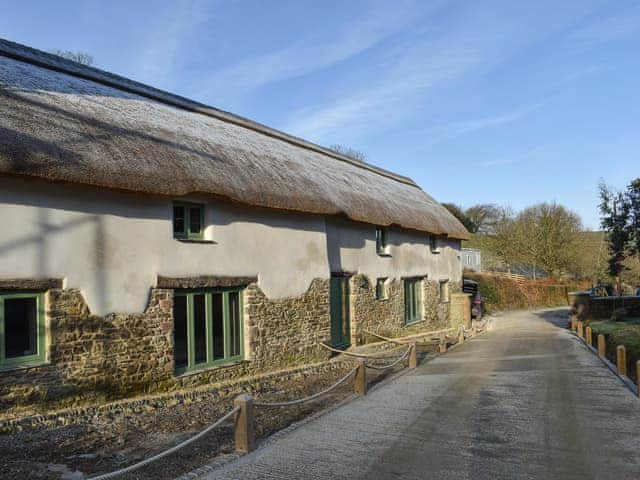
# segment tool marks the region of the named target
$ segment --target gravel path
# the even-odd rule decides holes
[[[257,451],[208,474],[207,479],[391,479],[502,479],[525,478],[566,479],[640,479],[640,401],[571,334],[560,326],[566,325],[566,312],[546,311],[537,313],[517,312],[498,318],[493,330],[393,381],[265,445]]]

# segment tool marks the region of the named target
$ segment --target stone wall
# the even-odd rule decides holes
[[[46,296],[47,324],[47,364],[25,368],[7,369],[0,372],[0,416],[10,416],[21,410],[44,410],[104,401],[132,395],[167,392],[187,387],[241,379],[282,369],[326,361],[332,355],[318,344],[330,340],[329,279],[316,279],[302,296],[284,299],[268,299],[254,281],[246,287],[243,294],[245,358],[241,361],[176,376],[174,372],[173,351],[173,290],[168,288],[152,289],[147,310],[141,314],[111,314],[103,317],[92,315],[80,291],[75,289],[51,289]],[[399,336],[450,327],[450,303],[440,303],[437,281],[424,281],[423,302],[424,319],[409,326],[404,325],[404,281],[391,279],[388,283],[388,299],[375,300],[375,285],[364,275],[354,275],[350,282],[352,343],[357,346],[373,339],[363,333],[367,330],[390,336]],[[452,292],[460,289],[458,284],[451,286]]]
[[[113,314],[103,317],[91,315],[80,291],[75,289],[52,289],[46,294],[47,362],[39,366],[0,371],[0,409],[4,410],[17,404],[47,403],[88,393],[92,397],[108,392],[112,395],[128,393],[163,379],[170,378],[173,373],[172,318],[172,290],[152,290],[148,307],[144,314],[128,315]]]
[[[616,310],[623,309],[627,312],[625,316],[634,317],[640,317],[640,297],[634,296],[610,297],[592,297],[587,293],[577,292],[569,293],[570,313],[574,320],[581,321],[585,321],[591,319],[610,319]]]
[[[178,376],[174,376],[173,347],[173,289],[152,289],[148,307],[143,314],[113,314],[101,317],[91,314],[79,290],[52,289],[46,294],[47,360],[45,364],[26,368],[6,369],[0,373],[0,414],[14,407],[39,404],[43,407],[58,406],[115,398],[133,394],[172,390],[183,387],[223,381],[295,365],[304,365],[328,359],[331,355],[317,344],[330,338],[328,280],[313,280],[307,292],[301,296],[282,300],[269,300],[254,282],[244,290],[244,306],[245,360]]]
[[[375,337],[366,335],[365,331],[370,331],[385,336],[396,337],[446,328],[452,326],[450,318],[450,302],[441,303],[439,293],[439,281],[423,280],[423,320],[405,326],[404,307],[404,281],[400,279],[391,279],[387,281],[387,298],[383,300],[376,299],[375,284],[364,275],[354,275],[351,279],[350,285],[351,291],[351,327],[352,341],[354,345],[361,345],[370,341],[378,341]],[[455,282],[450,284],[450,293],[461,291],[459,283]]]

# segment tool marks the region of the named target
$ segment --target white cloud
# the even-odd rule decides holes
[[[542,106],[544,102],[540,102],[520,108],[508,113],[467,120],[463,120],[442,125],[425,130],[425,134],[431,143],[435,143],[454,138],[470,133],[489,128],[514,122],[528,115]]]
[[[409,23],[415,19],[415,9],[410,8],[411,1],[388,3],[383,1],[361,17],[344,21],[344,26],[337,30],[324,26],[320,33],[314,32],[295,43],[282,49],[246,58],[201,80],[200,85],[193,88],[196,98],[207,98],[215,91],[217,98],[226,95],[245,94],[249,91],[271,83],[304,75],[324,69],[357,55],[378,44],[399,31]],[[435,2],[430,8],[434,8],[439,4]]]
[[[185,0],[171,5],[168,9],[153,14],[150,19],[155,19],[155,23],[148,24],[149,31],[147,35],[147,40],[135,54],[131,55],[132,63],[129,70],[132,77],[143,82],[170,89],[175,81],[180,78],[180,70],[179,66],[181,59],[185,58],[200,25],[206,22],[215,4],[204,0]]]
[[[351,85],[351,90],[313,108],[306,107],[292,114],[282,127],[286,131],[323,143],[339,141],[342,137],[385,130],[400,120],[428,107],[428,102],[442,92],[455,96],[454,84],[473,75],[479,76],[508,59],[518,52],[575,22],[576,12],[566,8],[549,22],[548,13],[554,2],[534,3],[499,5],[495,8],[469,3],[450,13],[449,17],[438,16],[435,28],[422,30],[419,36],[404,41],[402,48],[394,47],[392,56],[383,69],[363,75],[362,82]],[[490,117],[450,126],[452,134],[460,133],[514,120],[508,115],[504,118]],[[523,115],[527,112],[516,112],[510,115]]]

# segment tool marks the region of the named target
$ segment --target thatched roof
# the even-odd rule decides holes
[[[382,226],[393,225],[458,238],[467,238],[468,232],[448,211],[409,179],[341,155],[311,143],[242,118],[91,67],[83,66],[40,51],[0,39],[0,174],[32,176],[50,180],[176,197],[191,193],[203,193],[247,205],[326,215],[343,215],[354,220]]]

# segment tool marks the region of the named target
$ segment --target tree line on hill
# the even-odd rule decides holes
[[[542,277],[589,279],[594,283],[616,280],[618,291],[622,291],[622,283],[634,286],[640,284],[640,178],[631,182],[625,190],[620,192],[614,191],[604,185],[600,185],[600,207],[602,231],[589,231],[584,229],[579,215],[556,202],[545,202],[533,205],[515,213],[511,208],[490,204],[480,204],[465,208],[449,203],[442,204],[471,232],[472,238],[463,245],[482,250],[483,264],[491,269],[499,269],[524,273],[534,279]]]

